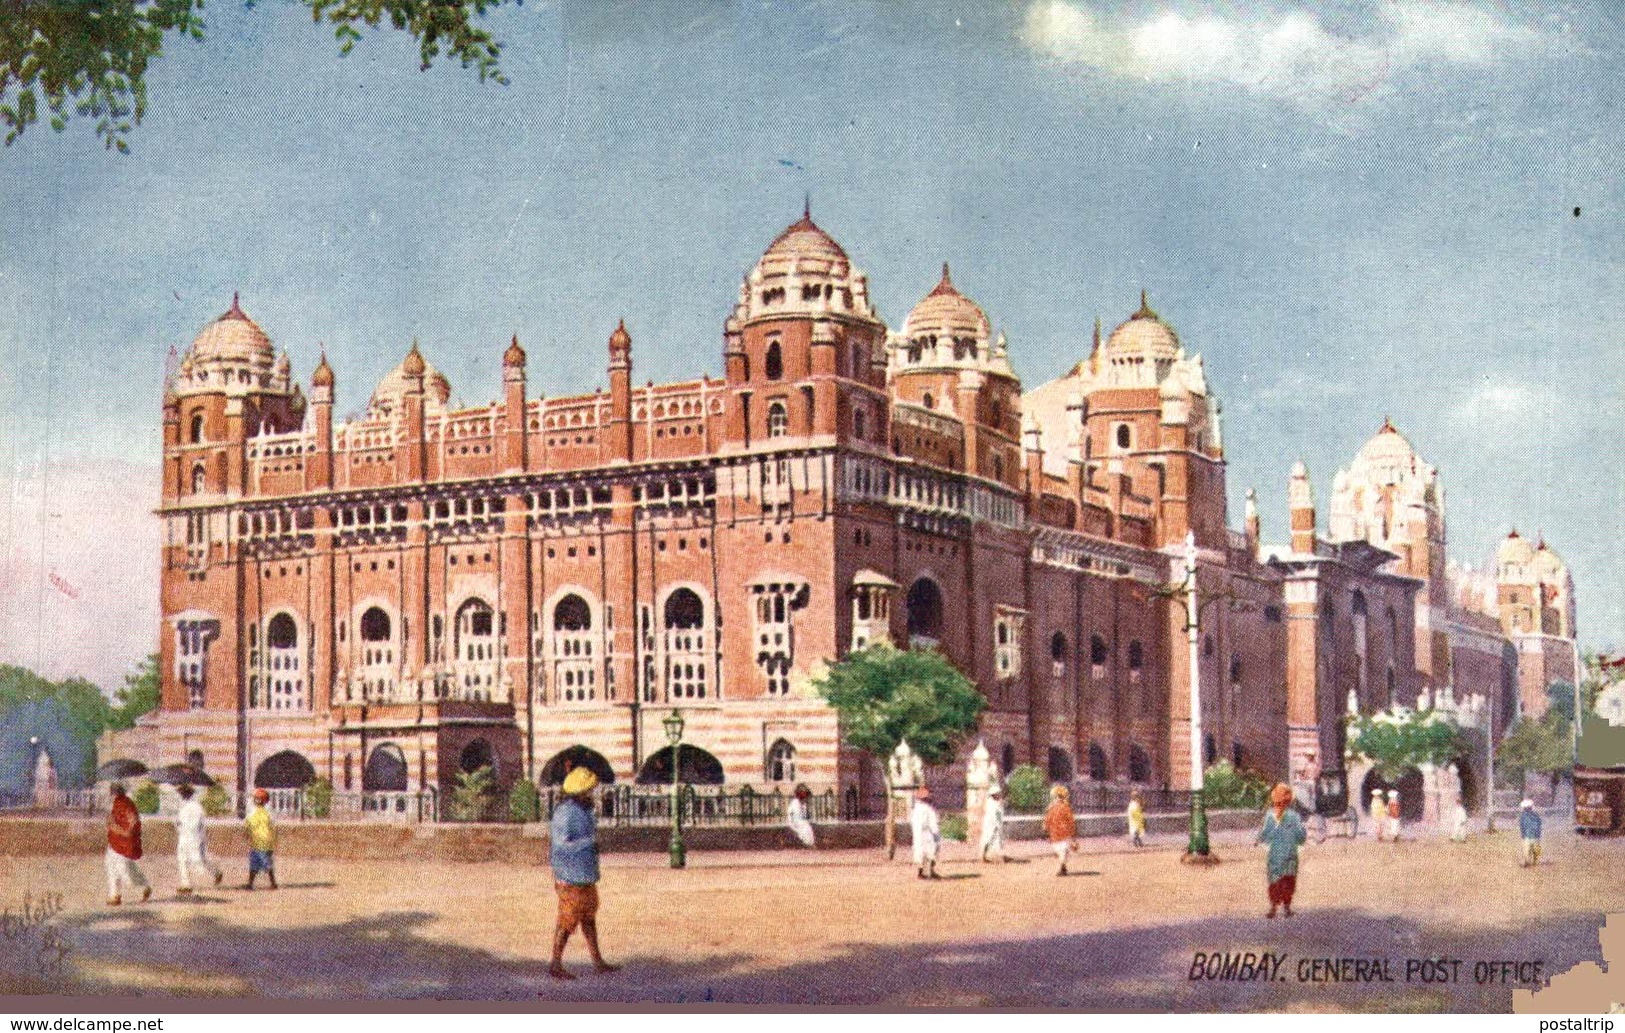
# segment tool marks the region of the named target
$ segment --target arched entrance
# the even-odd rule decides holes
[[[289,750],[274,754],[259,764],[254,775],[254,786],[269,789],[302,789],[316,779],[315,769],[305,757],[294,751]]]
[[[482,738],[476,738],[464,746],[459,758],[459,770],[466,773],[472,773],[482,768],[489,768],[494,776],[496,772],[496,759],[490,743]]]
[[[680,748],[678,763],[679,780],[687,784],[708,785],[720,785],[724,783],[724,773],[720,762],[706,750],[684,743]],[[667,746],[648,756],[639,772],[635,782],[641,785],[653,785],[668,784],[672,782],[672,747]]]
[[[1374,767],[1367,775],[1361,786],[1360,805],[1362,811],[1368,810],[1371,795],[1374,790],[1381,790],[1385,798],[1390,790],[1398,790],[1402,819],[1409,821],[1420,820],[1424,814],[1425,807],[1423,777],[1417,768],[1408,768],[1395,780],[1384,779]]]
[[[911,642],[917,639],[929,644],[937,643],[942,638],[943,616],[943,599],[941,591],[934,581],[926,577],[921,577],[912,585],[907,594],[907,627]]]
[[[1052,746],[1048,749],[1047,760],[1047,773],[1050,780],[1057,783],[1068,784],[1072,781],[1074,773],[1073,761],[1069,753],[1060,747]]]
[[[1466,757],[1458,757],[1453,763],[1455,768],[1463,804],[1470,811],[1479,811],[1483,805],[1480,780]],[[1447,807],[1452,806],[1454,802],[1447,800],[1442,803]]]
[[[1136,745],[1131,745],[1129,757],[1129,773],[1130,781],[1136,783],[1149,783],[1151,779],[1151,764],[1149,756],[1142,746]]]
[[[585,767],[596,776],[601,784],[613,783],[615,779],[612,767],[603,755],[578,743],[556,754],[541,769],[540,780],[543,785],[561,785],[568,773],[578,767]]]
[[[378,745],[371,751],[363,771],[363,790],[373,792],[389,791],[402,792],[408,790],[408,766],[403,752],[397,744],[387,742]]]

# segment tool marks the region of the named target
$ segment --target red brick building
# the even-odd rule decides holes
[[[162,706],[140,731],[153,762],[194,754],[230,784],[293,785],[320,774],[342,789],[443,787],[460,771],[491,763],[503,783],[525,774],[555,782],[569,763],[591,763],[616,780],[669,778],[671,758],[659,722],[675,706],[685,712],[689,778],[761,785],[794,781],[878,793],[878,767],[847,749],[809,680],[830,659],[879,639],[935,644],[972,677],[990,701],[981,734],[1003,767],[1033,760],[1057,777],[1186,785],[1190,734],[1184,600],[1158,592],[1182,577],[1181,543],[1194,533],[1205,608],[1200,633],[1204,750],[1280,776],[1312,744],[1332,755],[1349,691],[1370,702],[1415,695],[1414,579],[1384,571],[1394,556],[1369,545],[1318,541],[1306,476],[1294,488],[1291,546],[1262,549],[1256,510],[1241,531],[1228,527],[1220,406],[1172,330],[1145,303],[1064,376],[1024,395],[1003,339],[944,272],[895,334],[873,312],[866,280],[841,246],[805,216],[775,239],[746,278],[724,326],[722,378],[635,387],[633,338],[623,324],[608,337],[608,391],[557,398],[537,393],[517,339],[503,354],[502,402],[450,411],[450,386],[414,344],[357,421],[334,421],[335,372],[323,357],[306,394],[237,301],[193,342],[164,399]]]

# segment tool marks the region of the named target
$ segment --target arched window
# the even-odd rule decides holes
[[[363,789],[370,792],[405,792],[408,788],[408,767],[404,754],[399,746],[389,741],[378,745],[372,751],[363,770]]]
[[[1131,671],[1137,672],[1143,669],[1144,663],[1144,652],[1142,643],[1138,640],[1131,640],[1128,647],[1128,666]]]
[[[1204,762],[1210,765],[1216,763],[1218,759],[1218,752],[1216,740],[1212,733],[1207,733],[1204,738]]]
[[[266,639],[267,649],[264,684],[267,690],[261,698],[250,700],[250,707],[277,710],[303,709],[305,705],[305,685],[297,624],[286,611],[273,616],[266,626]],[[251,691],[251,696],[259,696],[258,692]]]
[[[1047,752],[1047,771],[1049,779],[1053,782],[1065,784],[1069,783],[1073,780],[1074,770],[1071,756],[1066,750],[1052,745]]]
[[[928,644],[934,644],[941,639],[943,620],[943,601],[941,592],[936,583],[929,578],[921,577],[911,587],[907,596],[907,624],[910,640],[922,640]]]
[[[930,409],[935,408],[933,395],[929,392],[927,392],[923,395],[922,404],[925,408]]]
[[[867,415],[866,410],[859,408],[854,410],[853,417],[853,433],[855,438],[859,440],[863,440],[867,438]]]
[[[1098,743],[1091,743],[1088,750],[1089,778],[1095,781],[1104,781],[1110,779],[1110,767],[1105,751]]]
[[[1229,669],[1229,681],[1234,685],[1238,685],[1242,680],[1243,663],[1239,654],[1232,654]]]
[[[713,659],[710,654],[710,630],[707,626],[706,609],[699,595],[688,587],[675,589],[666,599],[663,610],[666,680],[668,698],[675,700],[705,698],[708,694],[708,675]]]
[[[478,597],[471,597],[460,606],[455,614],[453,652],[456,666],[454,690],[457,698],[470,701],[490,701],[496,684],[497,648],[494,613],[491,607]]]
[[[189,435],[189,441],[194,444],[202,443],[204,439],[205,421],[205,415],[201,411],[193,414],[190,424]]]
[[[1001,751],[1001,770],[1007,775],[1016,765],[1016,753],[1014,745],[1006,742]]]
[[[1055,677],[1060,677],[1064,675],[1069,651],[1069,645],[1065,635],[1058,631],[1051,636],[1049,649],[1052,665],[1052,672]]]
[[[1129,774],[1131,782],[1140,783],[1148,783],[1152,776],[1152,769],[1149,754],[1140,745],[1130,745]]]
[[[767,416],[767,433],[769,438],[784,437],[788,431],[788,415],[786,405],[781,401],[774,401],[769,404]]]
[[[191,490],[193,494],[198,494],[203,493],[206,489],[206,473],[204,465],[200,463],[193,470],[191,482]]]
[[[1132,429],[1130,425],[1126,423],[1121,423],[1116,426],[1115,439],[1117,448],[1126,450],[1132,447]]]
[[[1102,667],[1108,662],[1109,652],[1107,644],[1103,637],[1097,634],[1090,637],[1090,656],[1091,664],[1097,668]]]
[[[781,738],[775,741],[766,754],[764,775],[768,782],[793,782],[796,777],[796,748],[786,740]]]
[[[780,380],[783,375],[782,351],[779,342],[775,341],[769,344],[766,354],[764,364],[766,377],[771,380]]]
[[[1003,480],[1004,476],[1004,470],[1003,457],[996,453],[993,457],[993,472],[995,480]]]
[[[594,659],[594,639],[590,607],[580,595],[572,593],[563,597],[555,606],[552,618],[551,656],[553,663],[553,684],[555,700],[568,703],[589,701],[595,697],[597,666]]]
[[[495,775],[497,770],[496,756],[489,742],[483,738],[476,738],[468,743],[459,755],[459,770],[466,773],[472,773],[487,767]]]
[[[370,607],[361,617],[361,635],[363,642],[374,643],[382,643],[389,642],[391,638],[391,622],[387,613],[379,607]]]

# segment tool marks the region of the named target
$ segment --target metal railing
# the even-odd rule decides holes
[[[1143,807],[1147,813],[1185,812],[1190,809],[1191,791],[1107,783],[1089,780],[1074,780],[1071,785],[1071,798],[1074,811],[1082,813],[1098,812],[1119,813],[1126,811],[1131,793],[1137,789],[1140,793]]]
[[[783,825],[792,795],[779,788],[767,793],[751,787],[697,786],[684,784],[679,791],[679,820],[684,827],[749,827]],[[601,824],[616,826],[668,826],[672,819],[672,795],[670,787],[623,785],[601,786],[593,792],[594,810]],[[832,787],[814,793],[808,801],[809,818],[815,822],[834,822],[850,815],[857,804],[853,793],[844,802]],[[564,796],[559,786],[547,786],[539,792],[541,821],[548,821]]]

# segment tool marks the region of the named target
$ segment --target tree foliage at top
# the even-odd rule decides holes
[[[159,703],[160,685],[157,654],[150,654],[137,664],[136,669],[126,676],[124,684],[115,694],[115,703],[110,712],[108,727],[115,729],[126,729],[133,726],[137,718],[156,709]]]
[[[157,656],[148,656],[126,679],[125,686],[119,690],[115,706],[96,685],[77,677],[54,682],[18,666],[0,665],[0,748],[10,752],[0,759],[0,786],[16,783],[27,774],[21,770],[32,760],[22,754],[28,738],[39,737],[51,755],[59,777],[68,785],[92,782],[97,763],[96,742],[107,729],[130,728],[136,718],[157,706],[158,687]]]
[[[973,683],[934,649],[899,650],[879,642],[832,665],[814,684],[822,696],[839,714],[846,744],[884,760],[903,740],[926,765],[948,761],[968,733],[975,728],[986,702]]]
[[[73,115],[96,119],[96,132],[108,148],[128,153],[127,137],[148,111],[146,75],[169,38],[205,39],[204,0],[0,0],[0,119],[8,146],[47,111],[52,127],[61,132]],[[316,24],[331,24],[341,54],[348,54],[362,37],[362,29],[384,26],[409,33],[418,43],[422,70],[444,56],[476,69],[480,79],[507,83],[499,66],[502,44],[474,20],[509,0],[302,0]],[[245,7],[255,7],[255,0],[244,0]]]
[[[1460,732],[1454,724],[1431,710],[1414,711],[1399,706],[1392,711],[1357,717],[1350,721],[1349,747],[1352,751],[1369,759],[1382,777],[1389,780],[1397,779],[1406,769],[1426,765],[1440,766],[1455,758],[1462,750]]]
[[[1557,710],[1548,710],[1539,720],[1521,719],[1512,727],[1496,749],[1496,761],[1500,771],[1514,784],[1521,784],[1526,773],[1540,773],[1555,778],[1573,769],[1572,724]]]

